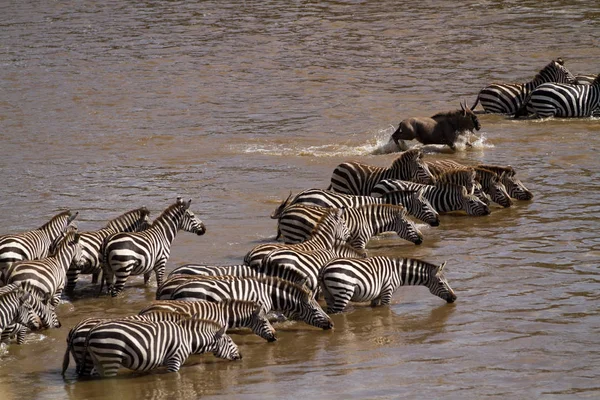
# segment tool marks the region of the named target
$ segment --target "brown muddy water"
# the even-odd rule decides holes
[[[208,226],[202,238],[181,232],[175,240],[167,270],[186,262],[225,264],[240,262],[247,250],[274,237],[276,224],[268,216],[287,193],[327,185],[333,167],[349,159],[386,167],[395,155],[376,155],[402,118],[458,108],[461,99],[472,103],[478,91],[491,81],[525,82],[552,59],[561,56],[574,74],[600,73],[600,3],[593,1],[403,1],[235,1],[113,1],[25,1],[4,1],[0,7],[0,36],[1,234],[33,229],[64,208],[80,211],[79,229],[96,230],[121,213],[145,204],[155,217],[178,196],[193,199],[192,208]],[[59,375],[68,329],[87,316],[115,316],[135,313],[154,298],[155,284],[144,288],[141,276],[129,280],[122,298],[97,297],[88,277],[57,309],[64,327],[28,336],[25,344],[3,347],[0,357],[0,395],[1,399],[322,398],[597,398],[600,394],[600,236],[600,160],[600,123],[597,119],[518,121],[483,114],[476,146],[453,154],[437,146],[425,148],[427,158],[512,165],[536,198],[481,218],[446,214],[438,228],[421,226],[426,241],[418,247],[389,236],[372,240],[369,246],[372,255],[417,257],[436,263],[447,261],[448,278],[459,299],[448,305],[421,287],[399,289],[390,306],[373,309],[361,303],[334,317],[335,330],[322,331],[300,323],[278,323],[279,341],[269,344],[247,333],[233,335],[245,358],[237,363],[219,360],[210,355],[192,357],[179,373],[122,374],[117,379],[79,380],[72,366],[64,379]]]

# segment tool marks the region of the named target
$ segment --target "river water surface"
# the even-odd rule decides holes
[[[456,109],[462,99],[472,103],[479,90],[492,81],[525,82],[556,56],[575,74],[600,73],[600,4],[594,1],[386,1],[76,1],[24,1],[4,1],[0,7],[0,170],[0,234],[37,228],[63,208],[79,211],[79,230],[95,230],[125,211],[146,205],[155,217],[179,196],[193,199],[191,208],[208,226],[202,238],[181,232],[174,242],[167,270],[185,262],[238,264],[249,249],[274,237],[276,225],[268,216],[288,192],[327,186],[334,166],[352,160],[387,167],[395,154],[376,155],[402,118]],[[192,357],[179,373],[122,374],[114,380],[79,380],[72,364],[64,379],[59,375],[68,329],[84,317],[130,315],[154,299],[155,283],[145,288],[141,277],[130,278],[122,298],[97,297],[87,276],[58,308],[63,327],[28,336],[25,345],[2,346],[0,357],[1,399],[324,398],[597,398],[600,394],[600,216],[600,123],[597,119],[513,121],[500,116],[483,115],[474,148],[452,153],[440,147],[425,148],[426,158],[512,165],[536,198],[505,209],[494,207],[491,216],[444,215],[439,228],[421,226],[426,241],[418,247],[390,235],[370,241],[370,254],[421,258],[437,264],[447,260],[447,276],[459,299],[448,305],[422,287],[400,288],[389,307],[372,308],[358,303],[334,318],[335,330],[326,332],[301,323],[278,323],[279,340],[271,344],[245,332],[232,335],[245,357],[231,363],[208,355]]]

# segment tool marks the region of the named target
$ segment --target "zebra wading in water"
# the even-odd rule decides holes
[[[65,286],[66,280],[66,274],[70,264],[79,260],[81,256],[81,247],[79,241],[79,234],[71,229],[59,244],[55,255],[39,260],[23,261],[14,264],[4,272],[5,282],[8,284],[22,282],[23,288],[41,299],[48,299],[52,307],[56,307],[60,302],[61,296]]]
[[[575,78],[564,65],[564,61],[560,58],[551,62],[538,72],[534,79],[525,83],[494,83],[482,89],[479,93],[476,100],[471,109],[473,111],[479,102],[487,113],[506,114],[511,115],[515,114],[526,104],[529,96],[533,90],[542,84],[550,82],[563,83],[575,83]]]
[[[343,311],[349,302],[371,302],[371,306],[384,305],[389,305],[393,294],[399,287],[406,285],[422,285],[427,287],[432,294],[441,298],[449,303],[453,303],[457,297],[447,281],[443,273],[446,262],[438,266],[419,260],[414,259],[379,257],[373,257],[364,259],[336,259],[324,266],[319,277],[327,305],[327,313],[338,313]]]
[[[475,216],[484,216],[490,214],[489,206],[471,193],[470,194],[464,186],[444,183],[437,183],[434,185],[421,185],[416,183],[397,180],[384,180],[373,188],[373,195],[378,196],[390,191],[401,189],[417,190],[422,188],[424,191],[424,195],[438,212],[445,213],[464,210],[468,215]]]
[[[488,205],[490,204],[490,200],[484,192],[475,172],[473,168],[466,168],[450,168],[443,171],[432,171],[436,177],[436,183],[446,183],[463,186],[466,188],[469,193],[472,193],[483,202]],[[431,170],[431,166],[429,163],[428,165]]]
[[[600,73],[591,84],[587,85],[568,84],[548,83],[541,85],[531,92],[526,105],[527,113],[533,113],[537,118],[558,117],[566,118],[583,117],[591,117],[597,109],[600,113]]]
[[[423,235],[412,221],[407,219],[407,212],[404,207],[386,204],[372,204],[354,208],[344,208],[342,216],[347,227],[350,232],[350,236],[347,242],[350,246],[363,251],[372,237],[384,232],[394,231],[400,237],[417,245],[421,244],[423,240]],[[308,238],[327,208],[301,205],[294,205],[285,209],[278,220],[278,230],[286,243],[300,243]]]
[[[315,299],[312,292],[304,285],[298,285],[285,280],[273,277],[258,278],[216,277],[196,277],[183,283],[172,292],[171,300],[206,300],[218,302],[227,299],[234,299],[258,302],[264,306],[267,313],[271,311],[281,311],[288,319],[299,319],[308,324],[327,330],[333,328],[333,323]]]
[[[502,166],[486,164],[478,164],[475,168],[481,168],[496,173],[500,178],[500,180],[505,187],[508,194],[511,198],[528,201],[533,198],[533,193],[525,187],[525,186],[516,176],[516,172],[512,166]]]
[[[14,285],[0,292],[0,336],[3,336],[3,340],[7,340],[14,332],[17,325],[21,325],[33,330],[40,329],[43,325],[40,315],[36,311],[36,303],[40,303],[37,299],[19,285]],[[7,333],[3,333],[6,329]]]
[[[17,234],[8,234],[0,236],[0,272],[6,269],[16,262],[26,260],[35,260],[47,257],[50,252],[54,250],[70,223],[74,221],[78,214],[78,212],[73,213],[67,210],[60,213],[51,218],[51,220],[37,229]]]
[[[65,291],[69,293],[73,291],[79,278],[80,274],[93,274],[92,284],[96,282],[98,276],[102,271],[101,263],[102,259],[102,255],[100,252],[102,244],[109,235],[119,232],[131,232],[142,231],[150,226],[148,218],[150,213],[146,207],[142,207],[137,209],[129,211],[113,219],[103,228],[96,231],[80,232],[80,243],[82,250],[82,256],[78,263],[72,263],[67,272],[67,282]]]
[[[329,208],[323,215],[321,219],[314,228],[310,238],[302,243],[292,244],[272,243],[274,244],[263,244],[256,246],[245,255],[244,263],[252,267],[259,267],[264,257],[273,250],[277,249],[288,248],[302,250],[312,250],[331,249],[337,245],[345,243],[351,235],[348,229],[344,222],[341,209],[335,209]]]
[[[94,364],[92,375],[96,372],[103,377],[115,376],[120,366],[137,371],[148,371],[165,365],[168,372],[177,372],[190,355],[212,352],[218,357],[230,360],[236,360],[242,358],[236,345],[225,332],[225,328],[213,321],[190,318],[180,322],[166,321],[155,322],[151,321],[127,320],[112,321],[101,323],[90,329],[85,342],[83,354],[84,358],[80,364],[85,365],[85,358],[90,356]]]
[[[155,220],[149,228],[140,232],[125,232],[113,234],[106,238],[102,249],[104,275],[109,286],[110,295],[114,297],[121,293],[127,280],[130,275],[144,275],[144,283],[147,283],[154,270],[158,287],[162,283],[165,267],[170,255],[171,245],[180,229],[200,236],[206,232],[206,228],[200,219],[189,210],[191,199],[186,202],[179,197],[176,202],[163,211]]]
[[[397,179],[411,181],[426,184],[431,184],[435,183],[435,179],[422,159],[423,154],[420,150],[412,149],[400,154],[390,167],[378,167],[356,162],[349,162],[343,163],[337,166],[332,173],[330,189],[336,192],[355,195],[362,195],[369,196],[373,187],[380,181],[386,179]]]
[[[329,208],[355,208],[370,204],[385,204],[400,205],[404,206],[410,215],[426,223],[431,226],[439,226],[439,215],[423,195],[423,191],[417,191],[403,190],[387,193],[381,197],[351,195],[320,189],[309,189],[301,192],[292,198],[291,193],[289,197],[281,203],[271,215],[271,219],[278,219],[286,208],[294,205],[299,204]]]

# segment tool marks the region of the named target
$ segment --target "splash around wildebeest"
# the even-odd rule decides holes
[[[413,140],[415,139],[423,144],[436,144],[447,145],[454,151],[456,151],[456,143],[458,139],[463,133],[481,130],[481,126],[477,117],[467,105],[466,102],[462,102],[460,110],[449,111],[435,114],[431,117],[413,117],[405,119],[401,121],[398,128],[391,136],[390,141],[394,142],[401,151],[409,149],[404,140]],[[471,143],[467,141],[467,146],[472,147]]]

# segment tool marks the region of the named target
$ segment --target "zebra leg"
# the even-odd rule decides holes
[[[328,303],[327,312],[329,314],[333,314],[342,312],[346,307],[352,297],[354,293],[353,287],[352,289],[347,289],[339,292],[334,295],[333,306]]]
[[[174,354],[173,356],[166,360],[165,360],[164,364],[167,368],[168,373],[169,372],[178,372],[181,366],[185,361],[185,357],[184,357],[180,354]]]
[[[156,275],[156,279],[157,287],[159,287],[162,285],[166,264],[166,259],[161,259],[155,264],[154,271]]]
[[[92,273],[92,278],[91,283],[93,284],[97,284],[99,278],[101,274],[101,271],[96,271]]]
[[[372,306],[383,305],[388,305],[391,303],[391,299],[394,291],[391,285],[388,285],[383,288],[381,293],[378,299],[378,304],[373,304],[372,302]]]
[[[19,326],[17,329],[16,334],[16,338],[17,344],[22,345],[25,341],[26,334],[27,330],[25,326]]]
[[[116,279],[110,290],[111,296],[115,297],[123,291],[125,284],[127,280],[130,275],[134,265],[128,265],[127,267],[118,270],[115,275]]]
[[[78,281],[80,271],[76,269],[72,269],[70,268],[67,272],[67,281],[65,291],[69,294],[73,292]]]
[[[144,285],[147,285],[151,277],[152,271],[145,273],[144,276]]]

